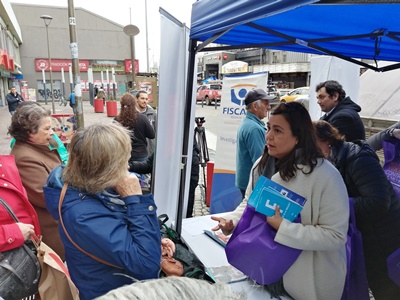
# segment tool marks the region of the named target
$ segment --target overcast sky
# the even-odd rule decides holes
[[[74,4],[75,8],[81,7],[115,22],[123,26],[130,24],[130,21],[139,28],[140,32],[135,38],[135,49],[136,58],[139,59],[140,71],[143,72],[147,71],[146,64],[146,41],[145,0],[113,0],[109,1],[89,0],[74,0]],[[148,0],[147,3],[148,38],[150,67],[152,67],[154,61],[159,62],[160,19],[159,8],[161,7],[181,22],[190,27],[191,10],[192,4],[197,0]],[[9,0],[10,3],[24,3],[68,7],[68,0]]]

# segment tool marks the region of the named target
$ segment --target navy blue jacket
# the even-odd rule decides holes
[[[152,194],[131,196],[121,199],[114,192],[110,191],[99,194],[91,195],[68,186],[62,208],[62,217],[67,230],[73,241],[86,251],[99,258],[118,267],[109,266],[91,258],[76,248],[69,240],[65,234],[59,222],[60,235],[65,248],[67,265],[72,279],[79,290],[81,300],[89,300],[100,296],[111,290],[133,282],[131,278],[141,280],[155,278],[159,276],[161,253],[161,239],[154,200]],[[59,197],[64,183],[61,177],[64,166],[59,166],[51,172],[44,188],[45,199],[47,208],[55,219],[59,220],[58,207]]]
[[[19,102],[24,101],[23,97],[20,94],[16,93],[15,95],[11,93],[11,92],[6,95],[6,99],[8,103],[8,107],[10,112],[14,111],[17,109]]]
[[[386,266],[386,261],[387,257],[400,247],[400,202],[394,190],[392,185],[387,178],[373,149],[366,143],[362,141],[358,141],[355,143],[345,143],[337,149],[333,148],[333,154],[332,161],[342,175],[347,188],[349,197],[353,197],[354,203],[357,227],[362,234],[363,245],[368,279],[371,289],[376,299],[396,299],[400,292],[400,288],[393,283],[388,277]]]
[[[361,107],[350,99],[350,97],[346,97],[346,98],[339,102],[331,113],[327,116],[324,115],[321,119],[329,123],[333,126],[337,128],[341,134],[345,135],[346,141],[365,140],[365,128],[363,123],[358,113],[361,111]]]

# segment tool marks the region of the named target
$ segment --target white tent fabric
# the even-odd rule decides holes
[[[363,117],[375,118],[399,121],[400,119],[400,79],[400,70],[399,69],[388,72],[379,73],[369,70],[362,74],[360,78],[359,104],[362,108],[360,115]],[[381,62],[380,64],[383,65],[390,64],[389,62],[385,63]]]
[[[341,83],[346,93],[353,101],[357,103],[359,98],[359,71],[360,67],[357,65],[335,57],[327,56],[316,56],[311,58],[311,77],[309,99],[309,110],[312,120],[318,120],[322,115],[320,107],[317,103],[315,87],[321,82],[328,80],[336,80]]]
[[[187,74],[188,48],[189,32],[185,24],[178,21],[164,10],[160,9],[161,23],[161,44],[166,51],[161,51],[159,81],[159,94],[158,117],[155,170],[154,173],[154,195],[158,209],[158,214],[168,214],[171,222],[175,221],[177,216],[178,200],[180,196],[187,200],[192,155],[192,151],[188,151],[187,156],[187,171],[185,175],[185,193],[180,195],[181,166],[182,151],[184,142],[184,114],[186,103],[185,99],[186,95],[185,90]],[[193,130],[188,130],[189,138],[186,140],[187,144],[185,148],[192,149],[193,145],[194,125],[194,110],[195,101],[188,104],[192,106],[190,119],[193,120]],[[182,203],[182,212],[184,208]]]

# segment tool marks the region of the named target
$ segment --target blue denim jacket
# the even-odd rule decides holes
[[[72,187],[68,187],[62,206],[62,216],[65,227],[73,241],[86,251],[95,256],[117,267],[106,265],[88,256],[79,250],[73,245],[65,234],[63,228],[59,225],[60,235],[65,248],[67,265],[72,279],[80,291],[80,300],[88,300],[98,297],[113,289],[137,280],[157,278],[159,274],[161,254],[161,237],[156,213],[157,209],[152,195],[137,195],[121,198],[113,191],[106,191],[102,193],[91,195]],[[50,173],[44,191],[47,208],[55,219],[59,221],[58,204],[63,182],[61,176],[64,166],[59,166]]]

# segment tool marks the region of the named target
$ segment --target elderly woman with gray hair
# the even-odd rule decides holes
[[[130,132],[116,122],[112,124],[96,124],[78,131],[73,137],[70,144],[70,157],[67,165],[58,167],[52,171],[44,188],[47,207],[52,214],[60,223],[60,233],[66,252],[66,259],[72,279],[80,291],[80,300],[92,299],[104,294],[111,290],[130,283],[134,280],[158,278],[162,251],[172,257],[174,246],[170,240],[161,238],[153,195],[142,195],[138,178],[128,172],[128,162],[131,152]]]
[[[47,210],[43,193],[43,187],[49,174],[53,169],[62,164],[60,157],[57,150],[57,143],[53,137],[53,131],[51,125],[51,116],[49,111],[42,107],[37,105],[25,105],[15,110],[9,130],[10,135],[14,137],[16,141],[11,150],[10,154],[15,156],[16,164],[23,184],[28,194],[28,198],[38,215],[43,241],[53,249],[63,260],[65,259],[64,250],[58,231],[58,225]],[[49,145],[53,145],[51,150]]]

